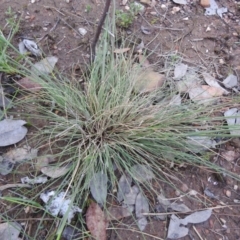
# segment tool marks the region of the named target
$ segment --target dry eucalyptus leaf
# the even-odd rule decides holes
[[[143,218],[139,218],[137,221],[137,224],[140,230],[143,231],[146,227],[148,223],[148,222],[146,217],[141,217]]]
[[[107,219],[108,221],[119,220],[126,217],[132,216],[132,211],[133,213],[134,207],[132,206],[118,206],[116,207],[112,207],[108,208],[106,213]]]
[[[176,64],[174,71],[174,77],[172,77],[176,80],[179,80],[186,75],[188,67],[188,65],[181,63],[177,65]]]
[[[153,177],[154,179],[154,175],[151,169],[149,169],[149,167],[145,165],[135,164],[137,165],[132,166],[131,169],[132,176],[134,176],[134,179],[141,183],[143,183],[143,182],[151,180]]]
[[[41,172],[49,177],[53,178],[57,178],[62,176],[66,174],[70,169],[71,168],[71,164],[64,166],[59,167],[61,166],[46,166],[41,168]]]
[[[174,3],[183,5],[187,4],[187,1],[185,0],[173,0]]]
[[[220,85],[216,79],[209,74],[207,73],[203,73],[202,76],[204,77],[204,81],[210,86],[215,87],[220,89],[225,93],[223,94],[228,94],[229,92],[227,90],[220,86]]]
[[[92,236],[97,240],[106,240],[107,238],[106,229],[107,225],[107,221],[103,212],[97,203],[92,202],[87,211],[86,216],[86,221],[87,227],[89,230]]]
[[[9,119],[5,119],[1,121],[0,122],[0,147],[8,146],[16,143],[20,141],[26,136],[28,129],[22,125],[26,124],[26,122],[22,120],[15,120]]]
[[[24,45],[33,55],[38,57],[42,55],[41,50],[40,50],[35,42],[27,39],[25,39],[22,41]]]
[[[160,204],[165,208],[163,209],[167,209],[171,204],[171,203],[163,194],[159,194],[157,197],[158,203]]]
[[[189,146],[190,150],[196,153],[207,150],[211,148],[215,148],[217,144],[215,140],[213,140],[209,137],[205,136],[190,136],[192,137],[188,137]]]
[[[192,210],[188,208],[185,204],[171,203],[170,207],[175,211],[181,212],[184,213],[189,212]]]
[[[230,133],[231,135],[235,135],[239,136],[240,134],[240,113],[237,108],[232,108],[228,110],[224,113],[224,115],[226,118],[226,120],[230,129]],[[235,129],[233,128],[236,127]]]
[[[4,158],[1,155],[0,158],[0,174],[4,176],[8,174],[13,170],[15,163],[9,160]]]
[[[123,48],[119,49],[115,49],[114,52],[114,53],[119,54],[127,52],[131,49],[129,48]]]
[[[22,54],[27,54],[28,51],[27,50],[23,42],[24,41],[20,41],[18,46],[19,48],[19,52]]]
[[[221,96],[226,92],[224,90],[218,87],[216,87],[205,85],[203,85],[201,86],[203,90],[207,91],[212,97],[216,97]]]
[[[16,222],[7,222],[5,223],[1,223],[0,226],[0,239],[3,240],[17,240],[22,228],[20,224]]]
[[[136,217],[140,219],[140,218],[144,217],[143,213],[149,213],[149,206],[147,198],[140,192],[137,196],[135,204],[135,209]]]
[[[118,187],[117,198],[120,203],[124,198],[125,195],[129,193],[131,189],[132,179],[130,176],[123,174],[125,175],[122,175],[118,183]]]
[[[183,237],[187,235],[189,231],[189,229],[184,226],[180,226],[181,222],[180,224],[180,219],[176,216],[174,214],[172,215],[171,216],[170,222],[169,224],[167,238],[172,239],[178,239]]]
[[[102,205],[106,202],[107,194],[107,186],[108,178],[106,174],[99,172],[98,173],[94,173],[94,174],[90,182],[90,190],[93,197],[96,201],[98,203]]]
[[[123,203],[127,205],[134,205],[136,201],[137,196],[139,192],[139,188],[138,187],[134,185],[135,186],[131,187],[129,193],[125,194],[124,197],[124,201]]]
[[[32,92],[37,92],[41,90],[42,88],[42,87],[39,83],[35,82],[30,79],[26,77],[23,78],[18,81],[16,81],[16,83],[21,89],[26,90]]]
[[[51,73],[53,71],[54,67],[58,60],[58,58],[53,56],[49,56],[51,57],[47,57],[38,62],[33,65],[31,70],[32,72],[33,77],[35,75],[33,74],[38,75],[43,75]]]
[[[195,224],[200,223],[207,221],[210,217],[212,213],[212,209],[206,209],[208,210],[200,211],[196,212],[191,214],[183,219],[180,220],[180,223],[184,225],[187,225],[189,223]]]
[[[213,97],[206,91],[201,88],[203,87],[196,87],[189,90],[189,95],[190,99],[199,104],[208,104],[213,101]]]
[[[0,191],[7,190],[5,189],[12,188],[18,188],[22,187],[27,188],[31,188],[32,186],[28,184],[7,184],[0,186]]]
[[[238,85],[238,81],[237,76],[231,74],[223,81],[223,85],[227,88],[231,88],[230,89],[237,86]]]

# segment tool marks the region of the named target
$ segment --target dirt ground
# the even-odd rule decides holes
[[[145,11],[136,16],[132,25],[127,30],[121,30],[127,34],[143,41],[146,49],[153,54],[148,58],[151,63],[159,62],[159,57],[174,50],[184,57],[184,61],[190,65],[199,67],[221,80],[225,79],[230,72],[234,74],[240,78],[240,2],[232,0],[220,0],[216,1],[219,7],[227,7],[228,12],[223,14],[223,19],[216,15],[208,16],[204,15],[205,10],[200,4],[198,0],[187,0],[187,5],[179,5],[170,0],[157,0],[154,8],[144,3]],[[10,7],[13,14],[21,18],[20,29],[12,41],[16,47],[20,38],[28,38],[36,40],[46,55],[53,55],[59,58],[57,65],[60,72],[71,74],[77,69],[89,63],[89,46],[96,30],[97,22],[101,17],[104,6],[104,0],[70,0],[68,4],[67,0],[37,0],[33,1],[25,0],[18,1],[8,0],[0,0],[0,29],[7,33],[6,21]],[[190,234],[182,239],[233,240],[240,239],[240,184],[235,180],[201,169],[193,167],[182,167],[175,172],[180,181],[172,180],[177,190],[164,183],[160,183],[166,197],[175,199],[185,204],[193,210],[203,209],[207,207],[221,207],[215,209],[210,219],[203,223],[190,226]],[[149,223],[143,234],[139,231],[131,217],[123,219],[120,223],[114,223],[109,224],[108,240],[165,239],[170,219],[159,220],[149,215]],[[222,145],[218,149],[219,155],[213,156],[211,160],[223,167],[240,175],[240,166],[238,162],[240,155],[240,141],[235,140]],[[234,161],[230,162],[220,156],[227,151],[233,151],[237,153]],[[190,190],[198,191],[199,202],[183,195]],[[0,185],[11,183],[11,176],[0,178]],[[126,11],[125,6],[121,6],[122,0],[117,0],[117,8]],[[79,27],[86,29],[87,33],[83,36],[78,32]],[[149,34],[144,34],[140,26],[148,28]],[[214,194],[215,198],[207,197],[206,190]],[[163,63],[158,65],[158,72],[162,71]],[[45,239],[44,234],[37,239]],[[153,206],[155,200],[151,199]],[[5,149],[0,149],[2,153]]]

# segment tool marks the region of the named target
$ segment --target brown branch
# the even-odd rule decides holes
[[[96,45],[98,41],[103,25],[108,12],[110,6],[111,0],[106,0],[105,7],[101,18],[97,27],[96,33],[94,37],[93,41],[91,45],[91,59],[90,57],[91,64],[94,62],[96,53]]]

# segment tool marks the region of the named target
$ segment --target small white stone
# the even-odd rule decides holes
[[[129,6],[125,6],[125,10],[128,10],[126,11],[130,10],[130,7]]]
[[[46,31],[49,29],[47,27],[43,27],[43,30]]]
[[[87,30],[83,28],[79,28],[78,30],[81,35],[84,36],[87,32]]]
[[[234,190],[237,190],[238,189],[238,185],[234,185]]]
[[[162,4],[161,7],[162,9],[166,9],[168,7],[164,4]]]
[[[35,3],[35,0],[31,0],[31,3]]]

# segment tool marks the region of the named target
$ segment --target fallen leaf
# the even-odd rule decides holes
[[[239,136],[240,134],[240,113],[237,108],[232,108],[228,110],[224,113],[224,115],[226,118],[226,120],[230,129],[230,134],[233,135]]]
[[[204,81],[210,86],[215,87],[220,89],[225,93],[223,94],[228,94],[229,92],[227,90],[220,86],[217,80],[209,74],[207,73],[203,73],[202,76],[204,77]]]
[[[130,192],[124,195],[124,201],[123,203],[127,205],[134,205],[136,201],[137,196],[139,192],[139,188],[138,187],[134,185],[134,186],[130,188]]]
[[[28,178],[30,177],[25,177],[21,178],[21,182],[24,184],[28,184],[32,185],[37,184],[43,184],[47,182],[48,181],[47,177],[43,177],[39,176],[40,177],[36,177],[32,179]]]
[[[138,76],[136,77],[135,82],[135,91],[139,92],[140,93],[148,93],[158,89],[158,88],[162,87],[165,81],[165,76],[162,74],[158,74],[160,73],[156,72],[149,68],[150,69],[145,69],[145,70],[140,72]]]
[[[152,33],[152,29],[151,29],[147,27],[145,27],[141,25],[141,30],[144,34],[149,35]]]
[[[148,168],[150,167],[143,165],[139,164],[135,164],[137,165],[132,166],[130,170],[132,174],[133,177],[134,175],[134,179],[141,183],[143,183],[143,182],[151,180],[153,177],[154,179],[154,175],[151,169]]]
[[[189,223],[195,224],[200,223],[207,221],[210,217],[212,213],[212,209],[206,209],[208,210],[200,211],[196,212],[191,214],[183,219],[180,220],[181,224],[186,225]]]
[[[114,52],[115,53],[119,54],[124,53],[130,50],[130,48],[123,48],[119,49],[115,49]]]
[[[12,102],[9,98],[5,97],[5,95],[2,89],[0,87],[0,107],[9,108],[11,108]]]
[[[71,221],[75,214],[76,213],[78,212],[79,213],[83,211],[79,208],[80,207],[74,206],[72,204],[71,196],[66,196],[66,194],[65,192],[61,192],[57,194],[56,193],[55,191],[47,191],[45,192],[40,194],[40,197],[45,204],[46,204],[45,207],[48,212],[52,215],[55,216],[59,215],[62,216],[66,216],[66,213],[69,225]]]
[[[16,84],[21,88],[28,91],[33,92],[37,92],[41,90],[42,88],[42,87],[39,83],[35,82],[30,79],[26,77],[23,78],[18,81],[16,81]]]
[[[106,229],[107,225],[107,221],[103,212],[97,203],[92,202],[89,207],[86,214],[86,221],[87,227],[89,230],[92,236],[97,240],[106,240],[107,238]]]
[[[15,120],[9,119],[5,119],[1,121],[0,122],[0,147],[8,146],[16,143],[20,141],[26,136],[28,129],[22,125],[26,124],[26,122],[22,120]]]
[[[107,186],[108,178],[106,174],[99,172],[98,173],[94,173],[92,178],[90,182],[90,190],[93,197],[96,201],[98,203],[103,205],[106,201],[107,193]]]
[[[125,195],[129,193],[131,189],[132,179],[131,177],[124,174],[123,174],[120,179],[118,183],[118,187],[117,198],[120,203],[124,198]]]
[[[203,87],[196,87],[191,89],[190,89],[188,93],[189,93],[189,95],[190,99],[199,104],[208,104],[213,101],[213,97],[206,91],[201,88]]]
[[[192,136],[187,138],[190,140],[188,141],[189,145],[190,146],[188,146],[191,151],[195,153],[199,153],[199,152],[207,150],[211,148],[215,148],[217,144],[215,140],[213,140],[209,137],[205,136]]]
[[[26,188],[30,188],[33,186],[26,184],[7,184],[0,186],[0,191],[7,190],[5,189],[12,188],[18,188],[22,187]]]
[[[57,63],[58,59],[57,57],[51,56],[52,57],[47,57],[38,62],[33,65],[31,69],[32,75],[32,76],[37,75],[43,75],[48,74],[52,72],[56,63]]]
[[[21,225],[19,223],[15,222],[7,222],[5,223],[1,223],[0,226],[0,239],[3,240],[17,240],[20,233],[22,229]]]
[[[29,50],[33,55],[38,57],[42,55],[41,50],[40,50],[35,42],[27,39],[25,39],[22,41],[27,50]]]
[[[176,94],[178,95],[173,96],[171,100],[169,101],[169,105],[172,106],[180,106],[182,101],[182,99],[180,95],[181,94]]]
[[[176,216],[173,214],[172,216],[171,214],[170,222],[168,227],[168,231],[167,238],[172,239],[178,239],[183,237],[187,235],[189,231],[189,229],[184,226],[180,226],[180,219]]]
[[[45,155],[47,156],[42,156],[37,158],[37,162],[35,166],[36,170],[41,171],[42,168],[48,166],[49,164],[50,163],[55,162],[55,158],[51,155]]]
[[[221,96],[226,92],[222,90],[224,89],[222,89],[217,87],[214,87],[206,85],[203,85],[201,86],[203,90],[207,91],[212,97],[216,97]]]
[[[177,65],[176,64],[174,71],[174,77],[172,77],[176,80],[179,80],[186,75],[188,67],[189,66],[182,63],[181,63]]]
[[[237,76],[230,74],[232,75],[230,75],[223,81],[223,85],[227,88],[231,88],[230,89],[237,86],[238,85],[238,81]]]
[[[149,213],[149,206],[147,198],[140,192],[137,196],[135,204],[135,210],[136,216],[137,218],[141,218],[144,217],[143,213]]]
[[[170,207],[175,211],[184,213],[189,212],[192,210],[190,209],[184,204],[179,204],[174,202],[172,203],[171,203]]]
[[[178,239],[187,235],[189,231],[189,230],[186,226],[189,223],[195,224],[200,223],[207,221],[210,217],[212,213],[212,209],[206,209],[208,210],[200,211],[196,212],[191,214],[183,219],[179,219],[177,216],[173,215],[171,215],[170,223],[169,226],[168,231],[167,238],[174,239]],[[184,225],[186,225],[185,226],[181,226]]]
[[[157,197],[158,203],[162,205],[163,206],[166,211],[167,209],[171,204],[171,203],[163,194],[159,194]]]
[[[143,218],[139,218],[137,221],[137,224],[140,230],[143,231],[146,227],[148,223],[148,222],[146,217],[141,217]]]
[[[23,42],[24,41],[20,41],[18,45],[19,49],[19,52],[22,54],[27,54],[28,51],[27,50]]]
[[[140,3],[147,4],[147,5],[151,5],[151,0],[140,0]]]
[[[35,149],[28,146],[26,146],[22,148],[16,148],[9,151],[3,155],[3,158],[14,163],[21,163],[25,161],[31,160],[37,157],[38,151],[38,149]]]
[[[69,165],[63,166],[46,166],[41,168],[41,172],[49,177],[53,178],[57,178],[62,176],[66,174],[70,169],[72,167],[70,163]]]
[[[133,213],[134,207],[132,206],[118,206],[116,207],[111,207],[107,209],[106,213],[107,219],[108,221],[119,220],[126,217],[132,216],[132,211]]]
[[[183,5],[187,4],[187,1],[185,0],[173,0],[174,3]]]

